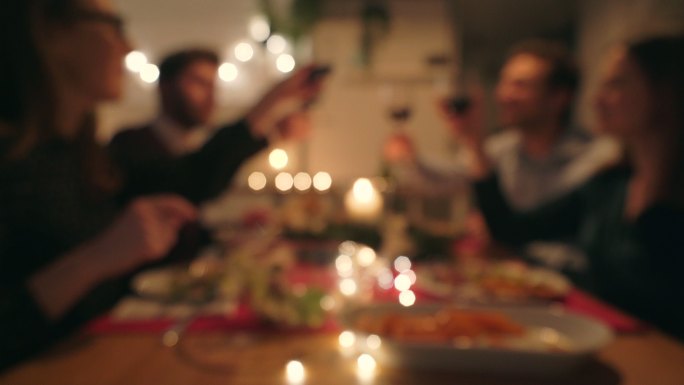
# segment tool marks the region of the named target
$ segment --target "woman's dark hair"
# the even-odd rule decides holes
[[[648,81],[653,94],[655,124],[665,129],[672,130],[673,140],[677,142],[676,157],[672,166],[670,178],[672,183],[673,195],[684,194],[684,39],[683,35],[650,38],[632,43],[627,45],[627,55],[640,69]],[[684,203],[684,199],[679,198],[680,203]]]
[[[0,104],[0,162],[24,157],[37,145],[44,141],[58,136],[57,108],[56,95],[45,58],[38,41],[38,31],[49,23],[70,23],[74,14],[79,10],[78,0],[1,0],[0,5]],[[111,166],[103,150],[99,148],[95,140],[95,124],[94,113],[90,112],[84,116],[74,143],[78,147],[84,168],[83,173],[87,183],[98,190],[113,190],[118,183],[112,176]]]
[[[669,115],[665,119],[672,119],[669,124],[677,126],[680,130],[684,130],[684,36],[672,36],[651,38],[627,45],[627,54],[638,66],[648,80],[657,100],[658,112]]]
[[[44,60],[41,56],[35,36],[39,20],[66,18],[69,8],[75,6],[71,0],[5,0],[0,3],[0,23],[2,30],[0,37],[0,46],[3,52],[0,59],[0,121],[9,126],[0,131],[2,138],[11,142],[13,152],[23,152],[42,136],[54,129],[54,93],[52,89]]]

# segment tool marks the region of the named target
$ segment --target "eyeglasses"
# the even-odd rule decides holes
[[[72,21],[77,21],[101,23],[111,25],[121,37],[125,37],[125,20],[119,15],[111,13],[91,10],[78,10],[71,15]]]

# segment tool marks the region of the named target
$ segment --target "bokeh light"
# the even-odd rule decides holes
[[[409,258],[405,256],[400,256],[395,259],[393,264],[396,271],[400,272],[400,273],[405,271],[411,269],[411,262]]]
[[[237,67],[235,64],[226,62],[226,63],[221,64],[218,70],[218,74],[220,79],[226,82],[231,82],[237,79],[239,72]]]
[[[264,16],[258,15],[251,18],[249,24],[249,34],[255,41],[259,42],[263,42],[268,39],[271,32],[269,24],[267,19]]]
[[[294,177],[294,186],[297,190],[302,191],[306,191],[310,189],[312,184],[312,180],[310,175],[308,173],[302,172],[298,172]]]
[[[367,246],[363,246],[357,253],[357,259],[360,266],[366,267],[370,266],[375,262],[376,258],[376,254],[374,250]]]
[[[370,355],[365,353],[360,355],[357,359],[357,374],[359,378],[365,381],[369,381],[373,378],[375,371],[377,365],[375,359]]]
[[[286,192],[292,189],[294,183],[293,178],[291,174],[286,172],[281,172],[276,176],[275,181],[275,185],[278,190],[282,192]]]
[[[406,307],[409,307],[415,304],[416,298],[415,294],[414,292],[410,290],[405,290],[407,291],[402,291],[399,296],[399,300],[400,304]]]
[[[264,173],[255,171],[251,173],[248,177],[248,185],[252,190],[257,191],[264,189],[267,183],[267,179]]]
[[[341,293],[346,296],[351,296],[357,293],[357,285],[355,281],[353,279],[349,278],[344,278],[346,279],[341,280],[339,284],[339,288]]]
[[[366,339],[366,345],[367,345],[369,349],[376,350],[380,348],[382,343],[381,339],[378,335],[374,334],[370,334]]]
[[[247,62],[253,58],[254,54],[254,49],[251,44],[245,42],[241,42],[235,46],[234,50],[234,54],[236,59],[242,62]]]
[[[270,152],[269,157],[269,163],[271,167],[277,170],[280,170],[286,167],[289,161],[288,153],[282,149],[276,148]]]
[[[353,346],[356,342],[356,337],[354,333],[350,331],[347,330],[340,333],[338,339],[340,346],[344,348],[349,348]]]
[[[332,179],[330,175],[326,172],[319,172],[314,175],[313,181],[313,185],[315,189],[321,192],[328,191],[331,187],[332,183]]]
[[[340,254],[335,260],[335,264],[338,274],[343,277],[348,277],[352,275],[353,271],[353,262],[350,256],[344,254]]]
[[[137,73],[141,72],[144,67],[148,62],[148,60],[145,54],[139,51],[130,51],[125,58],[125,64],[127,69],[132,72]]]
[[[276,67],[280,72],[285,73],[289,73],[294,69],[296,64],[294,59],[291,55],[287,54],[280,54],[276,60]]]
[[[380,271],[377,276],[378,286],[383,289],[388,290],[392,288],[394,284],[394,277],[392,273],[389,269],[385,268]]]
[[[276,55],[280,54],[286,51],[288,45],[287,41],[282,35],[274,34],[267,39],[266,46],[267,50],[273,54]]]
[[[159,69],[156,65],[150,63],[146,63],[148,64],[143,65],[140,71],[140,77],[144,82],[152,84],[158,80],[160,74]]]
[[[411,283],[410,279],[407,275],[401,274],[394,279],[394,286],[398,291],[402,292],[407,290],[411,288]]]
[[[303,365],[300,361],[292,360],[287,363],[286,368],[286,379],[289,384],[300,384],[304,381],[305,377],[305,370]]]

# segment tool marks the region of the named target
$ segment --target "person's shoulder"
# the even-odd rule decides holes
[[[140,138],[149,136],[153,135],[152,124],[153,123],[149,122],[148,123],[131,126],[124,127],[117,131],[112,138],[111,142],[122,140],[128,140]]]
[[[112,138],[110,142],[112,144],[119,142],[124,142],[133,140],[137,140],[154,136],[151,123],[147,123],[141,125],[125,127],[119,130]]]

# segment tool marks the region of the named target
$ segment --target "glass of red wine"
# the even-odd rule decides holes
[[[397,82],[387,86],[385,90],[385,94],[387,113],[388,117],[393,124],[394,131],[402,131],[412,115],[413,102],[410,84],[403,82]]]

